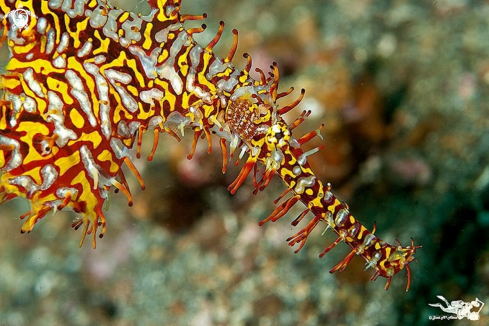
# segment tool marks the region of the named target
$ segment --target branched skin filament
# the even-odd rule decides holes
[[[113,7],[107,1],[83,0],[70,3],[61,0],[45,1],[22,1],[23,7],[33,13],[28,20],[28,29],[13,28],[11,19],[2,19],[5,34],[2,38],[9,46],[11,57],[0,84],[4,92],[0,107],[0,204],[19,196],[28,198],[32,209],[22,216],[25,221],[21,231],[30,232],[37,221],[49,212],[70,208],[82,217],[73,223],[75,230],[83,226],[82,244],[86,235],[91,233],[94,248],[97,234],[102,237],[107,227],[102,208],[112,185],[124,193],[132,206],[131,192],[120,167],[124,162],[137,177],[143,189],[145,185],[128,151],[135,143],[139,159],[142,134],[151,129],[154,135],[154,144],[148,159],[152,160],[161,133],[165,132],[179,140],[189,128],[195,133],[189,160],[200,138],[206,138],[210,153],[212,133],[220,137],[224,172],[230,155],[240,148],[240,158],[247,153],[248,157],[236,180],[228,188],[234,194],[253,169],[255,194],[266,187],[274,175],[278,175],[288,187],[275,203],[288,196],[260,225],[270,220],[276,221],[300,200],[307,208],[291,224],[296,225],[309,213],[314,216],[303,229],[288,239],[290,246],[298,245],[300,251],[311,231],[322,221],[338,235],[338,239],[323,251],[320,258],[342,240],[352,248],[351,253],[330,271],[343,270],[356,253],[365,259],[367,268],[375,269],[373,280],[380,276],[388,278],[386,290],[393,276],[405,267],[408,275],[407,290],[410,284],[409,263],[413,261],[417,246],[393,246],[379,239],[352,216],[347,207],[332,194],[330,185],[325,186],[316,178],[307,161],[307,157],[317,152],[321,147],[305,152],[300,147],[319,134],[324,125],[296,140],[291,131],[307,118],[311,112],[304,112],[290,125],[281,116],[296,107],[304,96],[304,91],[288,105],[281,107],[276,102],[291,93],[292,89],[278,94],[279,72],[275,62],[268,78],[260,69],[261,77],[258,81],[250,77],[252,58],[245,54],[248,63],[241,71],[231,63],[237,47],[237,31],[233,30],[234,42],[226,58],[221,59],[212,52],[225,27],[222,22],[215,38],[203,48],[194,41],[192,35],[203,31],[205,27],[186,30],[183,23],[187,20],[199,20],[206,16],[180,15],[180,3],[176,0],[148,0],[152,10],[148,16],[142,16]],[[20,1],[0,2],[0,12],[3,16],[19,7]],[[261,178],[257,179],[258,164],[264,167]]]

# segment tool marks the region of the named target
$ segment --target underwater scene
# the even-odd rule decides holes
[[[396,1],[308,0],[208,0],[14,1],[0,1],[0,89],[0,284],[0,325],[489,325],[489,30],[489,2],[481,0]]]

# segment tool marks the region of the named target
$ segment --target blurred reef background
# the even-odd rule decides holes
[[[222,19],[227,26],[215,52],[224,57],[232,43],[232,28],[239,30],[239,44],[235,64],[244,67],[243,51],[252,55],[254,66],[266,70],[276,60],[281,73],[281,90],[294,86],[296,90],[280,104],[298,96],[300,88],[306,88],[306,96],[299,108],[288,114],[289,123],[303,110],[313,110],[311,117],[294,133],[297,137],[324,124],[323,139],[310,146],[325,145],[325,149],[309,158],[314,170],[323,182],[332,182],[334,194],[349,204],[352,214],[369,229],[377,222],[377,236],[393,245],[398,238],[404,246],[412,240],[423,246],[410,266],[412,274],[411,288],[407,293],[405,270],[394,277],[389,291],[384,291],[385,279],[369,282],[373,270],[364,271],[364,261],[357,256],[342,274],[327,272],[346,256],[350,249],[342,243],[320,260],[317,255],[336,238],[331,231],[316,230],[298,254],[284,242],[304,225],[293,228],[290,223],[302,210],[301,204],[276,223],[257,224],[274,210],[273,201],[285,188],[278,178],[265,191],[254,197],[250,178],[233,197],[225,190],[240,170],[231,163],[225,176],[221,172],[221,154],[217,141],[211,155],[206,154],[206,142],[201,142],[193,160],[187,160],[192,138],[188,135],[180,144],[168,135],[162,137],[154,161],[135,161],[147,184],[145,192],[138,190],[137,180],[129,180],[136,204],[130,209],[124,196],[112,193],[106,237],[98,241],[94,251],[89,241],[79,250],[80,233],[69,228],[75,213],[61,212],[44,218],[29,235],[21,235],[19,216],[29,209],[24,200],[14,200],[0,208],[0,325],[431,325],[430,316],[448,315],[428,303],[441,303],[437,296],[469,302],[477,298],[486,304],[478,321],[456,320],[452,325],[488,325],[489,316],[489,0],[381,0],[377,1],[325,0],[183,0],[183,13],[195,14],[208,13],[206,32],[195,37],[204,46],[215,34]],[[148,6],[137,1],[112,1],[116,6],[148,14]],[[151,134],[143,144],[146,156],[151,151]],[[1,63],[7,62],[7,48],[3,45]]]

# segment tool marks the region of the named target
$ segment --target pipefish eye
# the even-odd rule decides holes
[[[43,135],[39,133],[38,133],[33,136],[33,146],[38,153],[42,156],[45,156],[50,154],[52,150],[52,145],[50,141]]]

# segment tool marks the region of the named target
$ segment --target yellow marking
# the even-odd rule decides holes
[[[233,70],[230,68],[226,68],[225,71],[221,72],[219,72],[216,76],[218,77],[229,76],[230,74]]]
[[[41,185],[42,183],[42,179],[40,173],[41,166],[37,167],[36,167],[31,170],[27,171],[24,171],[22,175],[24,176],[28,176],[32,178],[36,184]]]
[[[152,23],[148,23],[144,32],[144,38],[145,40],[142,46],[144,50],[149,50],[152,44],[151,35],[151,31],[153,27],[153,25]]]
[[[118,18],[119,22],[123,23],[124,22],[129,18],[129,14],[130,15],[128,11],[125,12]]]
[[[187,76],[188,74],[189,66],[187,65],[181,65],[179,70],[183,76]],[[186,62],[186,58],[185,60],[182,61]]]
[[[144,108],[143,110],[143,104],[140,102],[138,102],[139,110],[137,117],[137,119],[145,121],[149,119],[151,117],[155,115],[155,113],[154,106],[152,106],[148,112],[145,112]]]
[[[13,50],[15,53],[24,54],[30,52],[37,44],[37,42],[28,42],[26,45],[22,46],[15,46],[13,49]]]
[[[203,65],[202,71],[207,71],[208,66],[211,59],[213,59],[213,54],[210,53],[206,51],[205,50],[202,56],[202,59],[204,64]]]
[[[386,247],[385,254],[386,255],[383,257],[388,257],[385,259],[384,259],[377,264],[380,265],[381,269],[385,270],[385,262],[389,260],[388,259],[389,256],[390,258],[391,249],[390,247]],[[378,250],[380,248],[375,248]],[[377,247],[377,245],[375,246]],[[380,245],[378,246],[380,247]]]
[[[357,221],[356,220],[350,213],[350,223],[353,224]]]
[[[116,92],[113,93],[111,92],[115,99],[118,104],[114,110],[114,114],[112,118],[113,121],[116,125],[121,119],[121,113],[122,111],[125,115],[126,119],[132,120],[133,118],[132,114],[129,113],[126,108],[122,105],[120,95]]]
[[[163,49],[163,50],[159,57],[158,58],[158,63],[163,63],[161,62],[166,61],[169,56],[169,53],[167,49]],[[163,42],[160,46],[162,47],[164,44]]]
[[[109,62],[108,62],[100,67],[100,72],[104,75],[102,72],[109,68],[120,67],[125,67],[126,65],[127,57],[125,52],[123,51],[121,51],[118,58],[115,59]]]
[[[82,129],[84,127],[85,121],[81,114],[75,109],[72,109],[69,114],[72,122],[78,129]]]
[[[46,47],[46,43],[47,39],[45,35],[41,35],[40,40],[40,51],[41,53],[45,53]],[[48,31],[51,29],[47,28],[47,32]]]
[[[189,107],[190,107],[189,102],[189,101],[191,94],[187,93],[189,92],[184,92],[182,96],[182,107],[186,108]]]
[[[127,147],[131,147],[133,144],[133,140],[130,138],[125,138],[127,139],[123,139],[122,141]]]
[[[296,164],[297,160],[293,155],[290,155],[290,159],[291,157],[290,161],[286,162],[290,165],[293,166]],[[305,171],[304,167],[301,167],[302,171],[306,172]]]
[[[311,196],[312,194],[313,196],[313,190],[309,188],[307,189],[305,190],[307,191],[305,191],[307,195]]]
[[[134,59],[126,59],[127,65],[129,67],[132,69],[133,73],[138,81],[141,88],[145,87],[145,81],[143,76],[140,72],[136,64],[136,60]]]
[[[72,32],[70,29],[70,18],[66,13],[64,16],[66,30],[68,33],[69,34],[74,38],[76,37],[76,32]]]
[[[135,87],[131,85],[127,85],[126,89],[132,94],[132,95],[137,97],[139,94],[139,93],[136,87]]]
[[[47,75],[53,73],[64,73],[64,69],[58,69],[53,67],[50,61],[42,59],[38,59],[26,62],[19,61],[16,57],[12,57],[9,61],[6,67],[8,70],[22,68],[31,68],[37,73],[41,73],[41,69],[43,74]]]
[[[292,179],[296,177],[296,175],[292,173],[293,172],[287,169],[282,169],[281,168],[280,173],[284,179],[287,175],[291,177]]]
[[[20,86],[21,84],[21,82],[16,78],[11,78],[9,77],[5,78],[5,76],[2,76],[0,84],[3,88],[14,89]]]
[[[88,16],[87,18],[82,21],[77,23],[78,35],[79,33],[79,31],[83,31],[85,30],[90,19]]]
[[[125,113],[126,119],[133,119],[133,117],[130,112],[126,109],[122,103],[121,98],[119,94],[114,88],[110,87],[109,89],[110,93],[116,101],[117,105],[114,109],[114,113],[112,119],[114,123],[118,123],[121,119],[121,112]]]
[[[214,107],[211,105],[205,104],[201,106],[204,108],[204,116],[205,118],[209,118],[210,116],[214,111]]]
[[[159,79],[155,79],[154,82],[157,85],[161,86],[161,87],[164,91],[165,96],[164,100],[166,100],[170,105],[171,111],[175,111],[176,96],[167,90],[169,89],[168,84],[168,83],[164,81]]]
[[[94,131],[88,134],[84,133],[76,140],[71,140],[68,142],[68,146],[76,145],[79,142],[89,142],[93,144],[94,149],[96,149],[100,144],[102,140],[102,138],[99,132],[98,131]]]
[[[207,79],[204,74],[197,74],[197,80],[200,85],[205,85],[209,87],[209,89],[211,92],[216,89],[216,85],[215,85],[209,81]]]
[[[369,231],[362,225],[361,224],[360,232],[358,234],[357,238],[358,240],[362,239],[362,237],[365,231]]]
[[[158,5],[159,9],[157,17],[156,17],[158,21],[159,21],[163,22],[168,20],[168,19],[165,15],[165,8],[160,7],[162,6],[160,5],[164,3],[165,2],[159,2],[158,0]]]
[[[380,242],[376,242],[374,247],[377,251],[378,250],[382,247],[381,246],[379,243]],[[391,250],[389,248],[389,247],[387,249]]]
[[[93,55],[96,55],[100,53],[109,53],[109,51],[110,39],[108,38],[102,39],[98,30],[95,30],[94,35],[97,39],[99,39],[101,43],[100,45],[101,46],[93,50]]]
[[[98,203],[98,199],[92,192],[92,187],[90,184],[89,179],[92,179],[86,173],[84,169],[72,180],[71,185],[80,184],[83,189],[79,195],[78,202],[85,202],[87,206],[86,213],[95,212],[95,207]],[[84,217],[90,218],[87,213]]]
[[[216,86],[208,80],[206,78],[204,74],[197,74],[197,81],[200,85],[204,85],[208,87],[210,91],[211,92],[215,92]]]
[[[9,12],[10,10],[11,9],[4,4],[7,3],[3,1],[1,2],[0,3],[0,8],[3,13]]]
[[[334,214],[335,211],[337,206],[341,205],[341,203],[336,197],[334,203],[329,206],[328,209],[328,210]]]
[[[116,174],[119,170],[120,169],[119,165],[115,162],[113,161],[113,157],[111,152],[105,149],[106,150],[103,150],[101,154],[98,155],[97,160],[101,162],[109,161],[111,165],[110,166],[110,171],[112,174]]]
[[[5,130],[7,129],[7,123],[6,119],[7,115],[6,113],[8,106],[9,105],[2,105],[1,110],[2,110],[2,114],[0,118],[0,130],[4,131]],[[0,166],[3,166],[3,164],[0,164]]]
[[[245,74],[239,77],[239,82],[243,84],[247,80],[249,76],[248,74]]]
[[[190,50],[194,47],[191,46],[187,46],[189,47],[186,47],[186,51],[179,57],[177,62],[181,72],[185,76],[187,75],[189,66],[188,65],[188,58]]]
[[[79,164],[80,160],[80,156],[78,151],[73,152],[71,155],[66,157],[62,157],[56,160],[54,163],[59,169],[59,175],[62,176],[71,168]]]
[[[65,83],[51,77],[47,77],[46,82],[50,90],[56,91],[60,93],[63,99],[64,103],[69,105],[73,104],[73,100],[69,94],[68,87],[69,86]]]
[[[89,22],[90,18],[88,17],[82,21],[77,23],[76,26],[76,30],[74,34],[72,34],[72,38],[74,42],[73,46],[76,48],[79,48],[81,44],[80,39],[80,32],[82,32],[86,30],[88,22]]]
[[[25,131],[28,136],[31,132],[31,139],[32,139],[33,134],[40,133],[44,135],[48,135],[49,133],[49,129],[44,125],[40,123],[36,122],[26,121],[22,121],[19,125],[16,130],[17,132],[21,132]]]
[[[154,84],[154,81],[152,80],[151,79],[148,83],[148,87],[151,88],[153,88]]]
[[[314,199],[308,203],[308,207],[309,209],[313,207],[313,206],[318,207],[323,207],[323,206],[321,202],[321,198],[317,196]],[[333,213],[334,213],[334,209],[336,206],[335,207],[336,201],[333,205],[328,207],[327,209]],[[339,201],[337,201],[338,203],[339,205]],[[291,186],[292,188],[292,183]]]
[[[71,35],[71,39],[73,40],[73,44],[74,48],[79,48],[80,46],[80,32],[82,32],[86,30],[87,25],[90,18],[88,17],[82,21],[77,23],[75,31],[70,30],[69,27],[70,21],[70,17],[67,15],[65,15],[65,24],[67,32]]]

